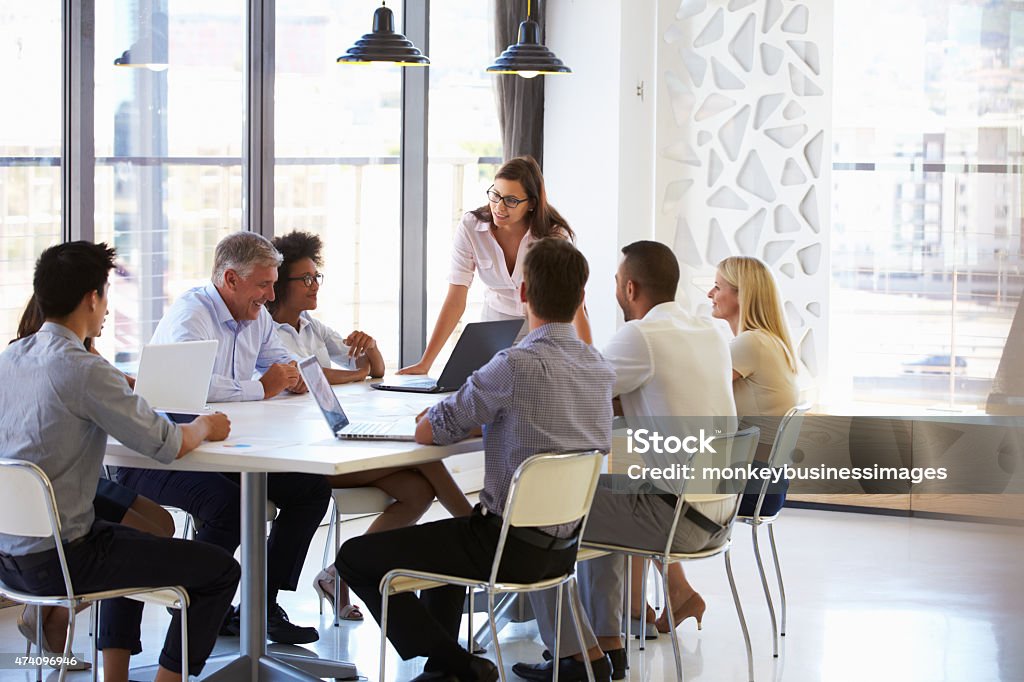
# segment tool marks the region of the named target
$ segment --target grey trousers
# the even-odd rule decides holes
[[[602,474],[593,501],[584,537],[587,542],[618,544],[657,551],[663,550],[673,518],[674,508],[660,497],[628,490],[621,476]],[[608,555],[579,564],[577,571],[580,598],[576,605],[582,618],[585,647],[581,647],[572,622],[567,593],[563,596],[560,656],[565,657],[597,646],[597,636],[618,636],[622,633],[625,562],[621,555]],[[550,651],[554,652],[556,589],[529,594],[542,639]],[[672,547],[673,551],[690,552],[705,549],[711,535],[682,516],[679,522]],[[734,511],[736,500],[731,498],[723,501],[693,505],[703,514],[717,523],[726,523]]]

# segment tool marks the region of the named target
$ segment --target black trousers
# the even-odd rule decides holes
[[[239,475],[231,474],[119,468],[116,474],[118,482],[159,503],[183,509],[203,523],[195,538],[199,541],[214,544],[233,554],[240,543],[241,520]],[[326,512],[331,496],[331,489],[325,477],[319,475],[290,473],[270,473],[268,477],[268,497],[280,509],[268,539],[267,558],[267,591],[274,596],[279,589],[295,591],[311,540]]]
[[[155,536],[97,519],[87,536],[63,545],[75,593],[81,593],[128,587],[182,586],[188,593],[189,673],[196,676],[200,673],[215,644],[219,628],[240,580],[241,571],[237,562],[221,548],[208,544]],[[10,587],[34,594],[66,594],[66,589],[55,549],[18,557],[0,556],[0,576]],[[99,649],[126,649],[134,653],[141,652],[140,627],[143,603],[125,598],[103,601],[97,644]],[[180,611],[175,610],[159,659],[160,665],[174,672],[181,672]]]
[[[500,531],[499,517],[483,517],[476,509],[471,516],[449,519],[350,539],[341,548],[336,563],[338,573],[363,601],[379,624],[382,604],[379,584],[385,573],[396,568],[429,571],[469,578],[489,579]],[[438,655],[459,646],[457,638],[466,590],[457,586],[446,586],[423,591],[419,597],[412,593],[396,595],[389,599],[388,636],[402,658]],[[576,547],[555,550],[543,549],[509,534],[502,558],[499,580],[529,582],[568,573],[575,561]]]

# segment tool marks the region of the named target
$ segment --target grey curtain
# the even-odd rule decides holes
[[[516,75],[495,75],[497,108],[503,143],[503,154],[506,161],[517,156],[532,155],[543,168],[544,99],[544,77],[540,76],[528,80]],[[518,41],[518,25],[527,17],[527,0],[495,0],[495,57],[509,45]],[[544,3],[532,0],[533,19],[540,25],[543,39],[545,26],[544,15]]]

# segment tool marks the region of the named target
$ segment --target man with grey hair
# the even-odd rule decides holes
[[[294,359],[279,341],[275,324],[264,304],[273,298],[281,256],[268,239],[255,233],[237,232],[222,239],[216,248],[212,282],[190,290],[174,302],[159,324],[151,342],[162,343],[215,339],[219,342],[208,398],[211,402],[262,400],[286,391],[301,393],[307,391]],[[269,537],[267,554],[268,638],[279,643],[300,644],[318,640],[317,628],[293,625],[277,602],[278,590],[295,590],[310,542],[327,509],[332,490],[323,476],[279,472],[268,476],[268,497],[280,510]],[[118,469],[117,481],[162,504],[183,508],[199,521],[197,539],[215,544],[233,553],[240,543],[240,487],[238,475],[158,470]],[[225,625],[221,634],[239,634],[238,611]]]

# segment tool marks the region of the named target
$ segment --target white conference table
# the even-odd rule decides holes
[[[217,403],[212,407],[227,414],[231,421],[231,436],[223,443],[207,443],[167,466],[138,454],[113,439],[108,442],[104,464],[127,467],[241,473],[241,632],[239,657],[203,679],[212,681],[315,680],[325,677],[357,678],[356,667],[349,663],[266,651],[266,524],[267,472],[294,472],[331,475],[395,466],[411,466],[481,449],[481,439],[471,439],[449,446],[423,446],[412,442],[349,440],[334,439],[311,395],[285,395],[261,402]],[[375,391],[366,382],[333,387],[351,421],[410,418],[445,396]]]

